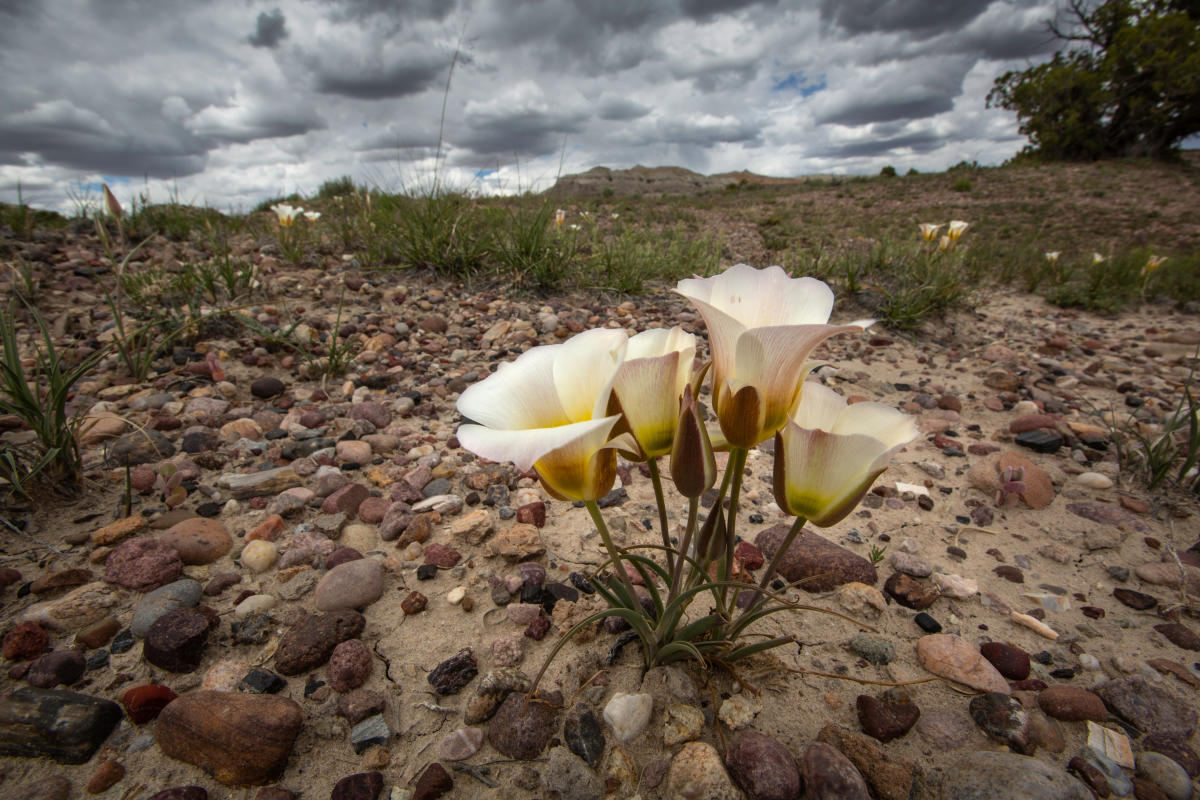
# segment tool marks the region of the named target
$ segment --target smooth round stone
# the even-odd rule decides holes
[[[1054,798],[1058,800],[1092,800],[1093,794],[1081,782],[1061,769],[1034,758],[1007,752],[995,752],[981,751],[965,756],[945,771],[941,791],[941,800],[1029,800],[1033,798]]]
[[[206,671],[201,683],[201,690],[228,691],[235,691],[242,679],[251,669],[250,664],[244,661],[232,659],[224,659],[216,662]]]
[[[245,619],[249,616],[269,610],[275,607],[279,601],[276,596],[269,594],[256,594],[247,598],[237,605],[234,610],[235,617],[238,619]]]
[[[372,448],[370,444],[364,441],[356,440],[338,441],[335,447],[335,458],[340,462],[353,462],[361,465],[369,463],[373,456]]]
[[[344,527],[338,540],[338,545],[342,547],[348,547],[363,553],[379,549],[381,545],[381,539],[376,526],[362,523],[350,523]]]
[[[265,540],[255,540],[246,544],[241,553],[240,557],[242,564],[256,573],[262,573],[274,565],[279,555],[277,546],[272,542]]]
[[[801,776],[794,757],[785,746],[770,736],[751,730],[740,732],[729,746],[726,756],[727,766],[736,783],[757,800],[793,800],[801,794]]]
[[[615,737],[622,743],[629,743],[643,731],[649,722],[654,706],[652,694],[629,694],[617,692],[605,707],[603,714],[605,720],[612,729]]]
[[[454,731],[441,740],[437,747],[437,755],[439,759],[447,761],[461,761],[475,754],[482,745],[483,733],[482,729],[475,727],[464,727]]]
[[[452,605],[457,605],[461,603],[466,593],[465,587],[461,586],[457,586],[446,595],[446,601]]]
[[[383,591],[384,572],[381,562],[376,559],[363,558],[341,564],[327,572],[317,585],[315,593],[317,609],[323,611],[334,611],[346,609],[354,609],[369,605],[379,599]]]
[[[194,517],[179,522],[164,533],[160,539],[175,548],[184,564],[195,565],[208,564],[222,557],[232,549],[233,541],[225,525],[218,520],[201,517]]]
[[[165,585],[148,593],[140,600],[135,608],[133,618],[130,624],[130,631],[136,638],[144,638],[151,625],[161,616],[175,609],[195,606],[202,596],[203,588],[198,581],[186,578]]]
[[[1137,774],[1159,787],[1170,800],[1191,800],[1193,795],[1191,779],[1182,766],[1167,756],[1156,752],[1142,752],[1136,758]]]
[[[1114,482],[1108,477],[1100,473],[1094,472],[1084,472],[1076,477],[1075,481],[1084,487],[1099,490],[1110,489]]]

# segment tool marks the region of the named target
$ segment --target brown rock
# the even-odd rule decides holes
[[[329,660],[327,671],[330,686],[335,692],[342,693],[348,692],[361,686],[371,674],[373,662],[370,649],[359,639],[348,639],[335,647]]]
[[[1091,720],[1097,722],[1104,722],[1108,715],[1107,709],[1099,696],[1083,688],[1065,685],[1047,687],[1038,694],[1038,704],[1045,713],[1051,717],[1067,721],[1080,721]]]
[[[812,593],[829,591],[845,583],[856,582],[872,585],[878,580],[875,568],[864,558],[823,538],[817,534],[807,530],[802,530],[778,563],[777,571],[788,582],[804,581],[798,585],[805,590]],[[790,526],[783,524],[778,524],[760,532],[754,542],[768,561],[773,558],[786,536]]]
[[[1028,678],[1031,668],[1030,657],[1028,653],[1015,646],[999,642],[989,642],[981,645],[980,652],[997,670],[1004,677],[1009,680],[1020,681]]]
[[[454,783],[452,777],[439,762],[432,762],[424,771],[418,780],[411,800],[435,800],[453,788]]]
[[[4,635],[2,643],[2,654],[5,659],[11,661],[22,661],[35,658],[43,653],[49,644],[49,635],[36,622],[29,621],[20,623]]]
[[[232,549],[233,541],[225,525],[218,520],[201,517],[196,517],[177,523],[159,538],[174,548],[185,565],[195,565],[208,564],[220,558]]]
[[[85,791],[90,794],[101,794],[122,780],[125,774],[125,768],[118,761],[108,760],[100,764],[86,785]]]
[[[940,595],[936,587],[928,582],[911,577],[905,573],[897,572],[892,574],[884,584],[884,591],[901,605],[914,610],[923,610],[932,605]]]
[[[105,581],[142,592],[146,592],[177,579],[182,571],[182,561],[173,546],[161,540],[148,538],[141,538],[124,541],[109,554],[105,562]]]
[[[41,576],[30,584],[30,592],[34,594],[40,594],[57,589],[78,586],[94,580],[92,573],[88,570],[83,568],[70,568],[49,573]]]
[[[922,637],[917,643],[917,652],[920,663],[927,671],[985,692],[997,692],[1008,695],[1011,690],[1006,680],[969,642],[953,634],[933,634]]]
[[[121,628],[119,621],[113,615],[108,615],[101,620],[76,634],[75,641],[89,648],[99,648],[105,645]]]
[[[365,626],[365,618],[359,613],[347,610],[316,616],[308,616],[298,622],[283,635],[275,654],[276,669],[283,675],[295,675],[317,668],[327,662],[337,644],[360,634]]]
[[[1154,626],[1154,630],[1161,634],[1175,645],[1183,649],[1191,651],[1200,651],[1200,636],[1190,629],[1179,623],[1162,623]]]
[[[208,633],[215,620],[196,608],[177,608],[162,615],[152,623],[146,634],[143,647],[143,656],[148,663],[171,672],[190,672],[198,667],[202,659]]]
[[[500,532],[485,545],[485,552],[491,556],[500,556],[510,562],[517,562],[538,556],[546,551],[537,528],[531,525],[518,523],[507,530]]]
[[[386,707],[386,698],[378,692],[366,689],[356,689],[341,696],[337,702],[337,712],[352,726],[369,717],[383,712]]]
[[[854,764],[833,746],[823,742],[814,742],[806,748],[800,764],[806,796],[814,800],[869,800],[870,796],[866,783]]]
[[[831,723],[821,729],[816,741],[833,746],[848,758],[866,781],[875,796],[881,800],[907,800],[922,796],[923,776],[919,767],[911,761],[889,754],[865,736],[853,733]]]
[[[304,719],[303,709],[292,700],[278,696],[201,690],[185,694],[164,708],[156,723],[157,743],[166,755],[202,768],[217,780],[228,785],[262,784],[282,774]]]

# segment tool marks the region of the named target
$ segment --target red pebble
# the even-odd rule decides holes
[[[134,723],[140,725],[155,719],[164,707],[177,697],[176,693],[166,686],[155,684],[149,684],[129,689],[122,697],[121,702],[130,718]]]
[[[49,636],[36,622],[28,621],[19,624],[12,629],[3,637],[2,652],[4,658],[11,661],[22,661],[34,658],[42,654],[45,650],[49,642]]]
[[[762,567],[764,563],[764,559],[759,548],[749,542],[743,541],[736,546],[734,555],[735,559],[741,562],[744,569],[752,571]]]

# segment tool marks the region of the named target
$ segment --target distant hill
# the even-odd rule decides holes
[[[549,192],[571,196],[632,196],[687,195],[723,189],[731,185],[792,185],[813,182],[830,182],[832,175],[815,175],[792,178],[775,178],[744,171],[703,175],[681,167],[668,166],[652,167],[638,165],[628,169],[614,170],[600,165],[582,173],[561,176]]]

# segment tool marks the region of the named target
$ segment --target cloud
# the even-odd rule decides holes
[[[255,31],[248,38],[249,43],[255,47],[274,48],[288,36],[284,15],[278,7],[271,11],[260,13],[257,18]]]
[[[489,100],[468,102],[465,109],[466,131],[454,135],[452,141],[455,146],[466,148],[476,155],[489,156],[540,156],[555,152],[563,145],[563,135],[581,132],[588,115],[580,110],[572,110],[566,102],[552,102],[536,82],[525,80]]]
[[[284,104],[270,105],[250,103],[224,106],[207,106],[186,119],[183,124],[191,132],[198,137],[225,143],[245,143],[257,140],[294,136],[326,128],[326,122],[313,110]]]
[[[645,116],[651,112],[651,107],[636,101],[630,98],[611,95],[603,98],[596,106],[596,114],[600,119],[614,121],[631,121]]]
[[[993,0],[922,0],[918,3],[911,0],[822,0],[820,7],[822,18],[851,34],[874,32],[906,33],[926,38],[940,32],[957,29],[969,23],[985,11]]]

